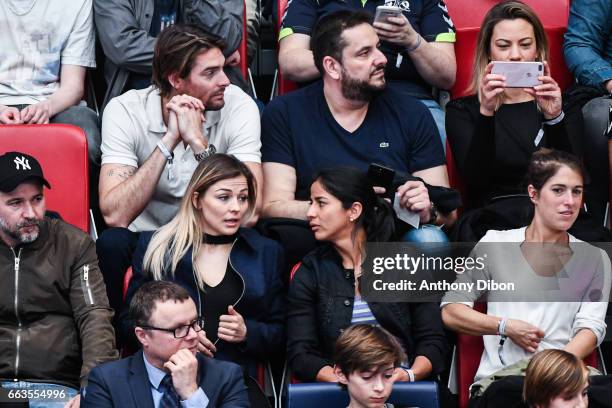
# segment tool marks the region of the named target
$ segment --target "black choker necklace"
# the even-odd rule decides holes
[[[218,235],[220,236],[210,235],[205,233],[204,239],[204,243],[207,244],[216,245],[220,245],[229,244],[234,242],[238,235],[238,232],[234,233],[236,234],[230,235]]]

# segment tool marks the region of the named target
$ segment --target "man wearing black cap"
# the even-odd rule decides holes
[[[28,396],[31,408],[65,406],[72,408],[79,406],[78,388],[86,385],[88,372],[99,363],[118,358],[111,321],[112,311],[109,307],[105,288],[98,266],[94,243],[87,234],[61,220],[45,218],[44,186],[52,188],[44,176],[40,165],[34,157],[18,152],[8,152],[0,156],[0,281],[0,387],[11,390],[13,396]]]

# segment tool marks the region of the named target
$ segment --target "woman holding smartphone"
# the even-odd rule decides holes
[[[451,235],[454,240],[477,242],[487,230],[513,228],[526,225],[531,217],[531,207],[522,182],[532,153],[543,146],[581,155],[582,116],[580,112],[563,112],[561,90],[550,74],[550,68],[547,62],[548,43],[542,23],[530,7],[519,1],[497,3],[485,16],[478,38],[471,89],[474,94],[451,102],[447,106],[447,131],[454,158],[467,190],[464,204],[468,210],[463,214]],[[493,61],[514,62],[528,62],[539,61],[543,63],[543,73],[538,79],[542,83],[531,88],[509,88],[504,75],[492,74]],[[607,240],[599,235],[603,231],[597,224],[584,224],[581,216],[573,229],[575,235],[586,240]]]
[[[361,268],[366,242],[385,242],[392,236],[394,228],[393,211],[389,203],[375,194],[372,185],[364,173],[350,168],[338,168],[319,172],[311,186],[311,204],[307,213],[308,221],[317,241],[326,242],[304,258],[294,275],[290,287],[288,299],[288,362],[294,374],[302,381],[338,381],[333,369],[333,355],[334,345],[341,332],[352,324],[359,323],[380,325],[398,338],[408,358],[395,380],[412,381],[430,378],[442,371],[448,346],[443,330],[437,303],[369,303],[361,298],[360,284]]]

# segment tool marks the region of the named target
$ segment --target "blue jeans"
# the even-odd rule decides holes
[[[19,393],[27,394],[29,392],[37,393],[40,395],[50,396],[53,398],[41,398],[35,399],[33,398],[29,400],[29,408],[63,408],[67,402],[78,394],[78,390],[66,386],[49,383],[38,383],[22,381],[1,381],[0,386],[5,389],[8,390],[14,389],[19,390]]]
[[[412,229],[405,233],[400,241],[406,242],[421,243],[446,243],[450,241],[447,236],[439,227],[430,224],[426,224],[421,226],[417,229]]]
[[[580,84],[591,86],[603,90],[603,82],[612,79],[612,40],[609,35],[612,31],[612,22],[610,18],[612,11],[612,3],[608,0],[589,0],[587,1],[576,1],[571,4],[567,31],[564,37],[564,54],[566,63]]]
[[[57,123],[73,125],[82,128],[87,138],[88,156],[91,164],[98,167],[101,165],[101,137],[100,122],[96,112],[85,106],[72,106],[57,114],[50,119],[49,123]]]
[[[445,119],[445,113],[437,102],[433,100],[429,99],[419,99],[429,110],[435,122],[439,132],[445,155],[446,153],[446,142]]]

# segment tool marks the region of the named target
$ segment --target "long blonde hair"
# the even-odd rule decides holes
[[[195,259],[203,243],[204,233],[201,211],[195,208],[192,198],[196,192],[199,197],[203,196],[208,188],[219,181],[242,176],[246,177],[248,190],[248,206],[247,217],[252,213],[256,199],[256,182],[252,174],[246,165],[234,157],[226,154],[216,154],[205,159],[197,166],[180,203],[179,210],[173,219],[155,232],[147,248],[143,262],[143,272],[150,272],[154,280],[161,280],[168,276],[174,278],[174,272],[180,260],[192,246],[192,260],[199,287],[204,288],[203,275],[198,271]]]
[[[537,51],[536,61],[545,61],[548,57],[548,40],[543,25],[535,12],[529,6],[522,2],[518,1],[507,1],[498,4],[491,8],[486,15],[481,26],[478,36],[476,50],[474,59],[472,77],[467,91],[473,94],[477,94],[480,101],[480,84],[486,68],[490,60],[490,56],[491,42],[495,26],[501,21],[506,20],[523,19],[530,23],[533,28]],[[503,98],[503,92],[500,97]]]

